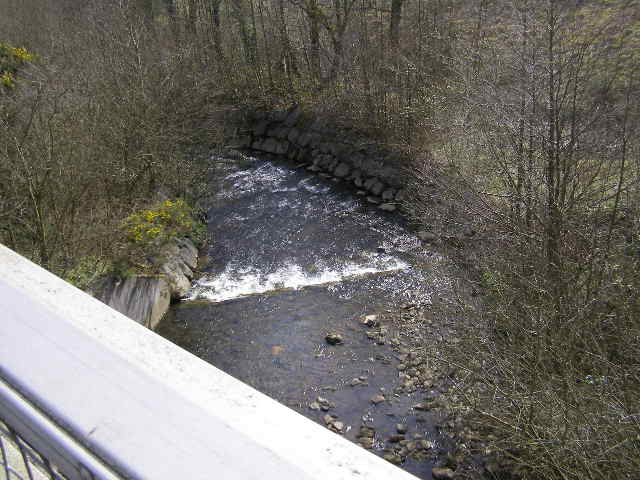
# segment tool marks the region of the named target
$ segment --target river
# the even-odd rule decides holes
[[[411,351],[402,348],[405,338],[413,334],[384,319],[409,311],[417,305],[434,303],[451,287],[450,280],[434,273],[434,267],[444,261],[435,250],[425,247],[397,214],[382,211],[336,179],[324,178],[304,169],[264,159],[247,158],[240,166],[232,164],[212,181],[213,196],[207,214],[211,242],[206,251],[202,277],[194,283],[189,299],[174,305],[158,329],[158,333],[226,372],[319,423],[327,425],[356,442],[363,425],[376,429],[372,450],[381,456],[404,448],[401,467],[422,478],[431,478],[431,468],[444,451],[433,414],[413,408],[429,394],[428,384],[406,389],[396,387],[405,380],[403,371],[411,366]],[[378,326],[368,327],[360,323],[365,315],[376,315]],[[324,339],[329,332],[342,336],[342,344],[331,345]],[[408,431],[400,438],[397,424],[402,424]]]

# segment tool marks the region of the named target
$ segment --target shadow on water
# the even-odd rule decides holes
[[[355,441],[361,424],[376,427],[375,452],[381,453],[384,440],[396,433],[396,423],[408,424],[407,439],[418,433],[437,442],[433,418],[411,408],[423,398],[424,392],[393,394],[393,388],[398,384],[397,353],[389,343],[372,341],[359,321],[363,315],[399,309],[402,305],[427,301],[447,285],[445,280],[434,277],[425,266],[440,261],[440,257],[421,248],[418,239],[409,233],[402,221],[370,207],[337,185],[331,185],[303,170],[296,170],[258,159],[251,168],[227,173],[214,188],[220,189],[208,212],[209,228],[213,240],[207,253],[209,260],[203,277],[193,287],[190,300],[175,305],[157,330],[160,334],[235,377],[321,424],[327,412],[344,423],[345,436]],[[401,467],[423,478],[431,478],[432,458],[417,461],[408,458]],[[321,396],[334,405],[329,412],[308,408]],[[340,333],[345,343],[331,347],[324,339],[328,332]],[[375,406],[370,399],[381,392],[387,400]]]

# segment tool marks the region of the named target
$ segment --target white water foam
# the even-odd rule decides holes
[[[197,281],[191,292],[189,300],[204,299],[217,302],[284,289],[297,290],[308,286],[328,284],[339,282],[345,279],[369,274],[396,271],[406,269],[409,265],[398,259],[388,256],[376,256],[373,264],[364,265],[353,263],[346,264],[339,269],[326,268],[312,273],[305,271],[301,266],[292,264],[285,265],[272,273],[264,274],[252,268],[236,269],[229,266],[222,273],[212,277],[205,277]]]

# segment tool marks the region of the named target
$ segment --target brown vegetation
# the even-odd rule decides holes
[[[471,319],[463,349],[452,349],[444,360],[459,366],[458,389],[468,401],[462,411],[491,441],[491,449],[512,460],[513,468],[526,478],[636,478],[640,467],[640,346],[638,181],[640,173],[638,130],[640,7],[637,1],[459,0],[126,0],[111,2],[93,0],[0,0],[2,41],[38,54],[38,61],[20,67],[17,86],[0,92],[0,241],[63,275],[89,255],[113,256],[116,227],[161,188],[183,197],[205,176],[189,150],[195,145],[218,142],[224,129],[218,113],[231,109],[257,110],[299,104],[306,110],[329,113],[336,122],[367,134],[389,148],[401,149],[417,160],[409,207],[417,224],[434,226],[432,181],[437,180],[445,193],[439,205],[441,228],[470,227],[482,241],[470,265],[485,294],[485,314]]]

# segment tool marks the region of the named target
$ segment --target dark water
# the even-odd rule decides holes
[[[432,419],[410,408],[421,400],[425,392],[394,395],[392,390],[398,383],[397,354],[389,344],[399,332],[390,331],[383,346],[365,336],[367,329],[358,322],[363,315],[395,310],[405,305],[429,301],[447,287],[447,281],[434,276],[430,267],[441,260],[435,253],[425,250],[397,217],[374,208],[340,185],[301,169],[254,159],[248,165],[228,171],[213,187],[218,192],[208,213],[211,241],[204,277],[194,284],[192,299],[175,305],[157,332],[230,374],[322,424],[325,412],[308,409],[319,395],[336,404],[329,412],[345,424],[345,436],[353,440],[362,424],[376,427],[376,452],[381,453],[384,440],[394,433],[397,422],[409,424],[408,438],[416,432],[437,441]],[[424,478],[430,478],[432,461],[407,460],[402,467]],[[345,340],[343,345],[329,346],[324,339],[328,332],[339,332]],[[382,392],[388,401],[374,406],[369,399]],[[353,387],[349,383],[360,376],[364,383]]]

